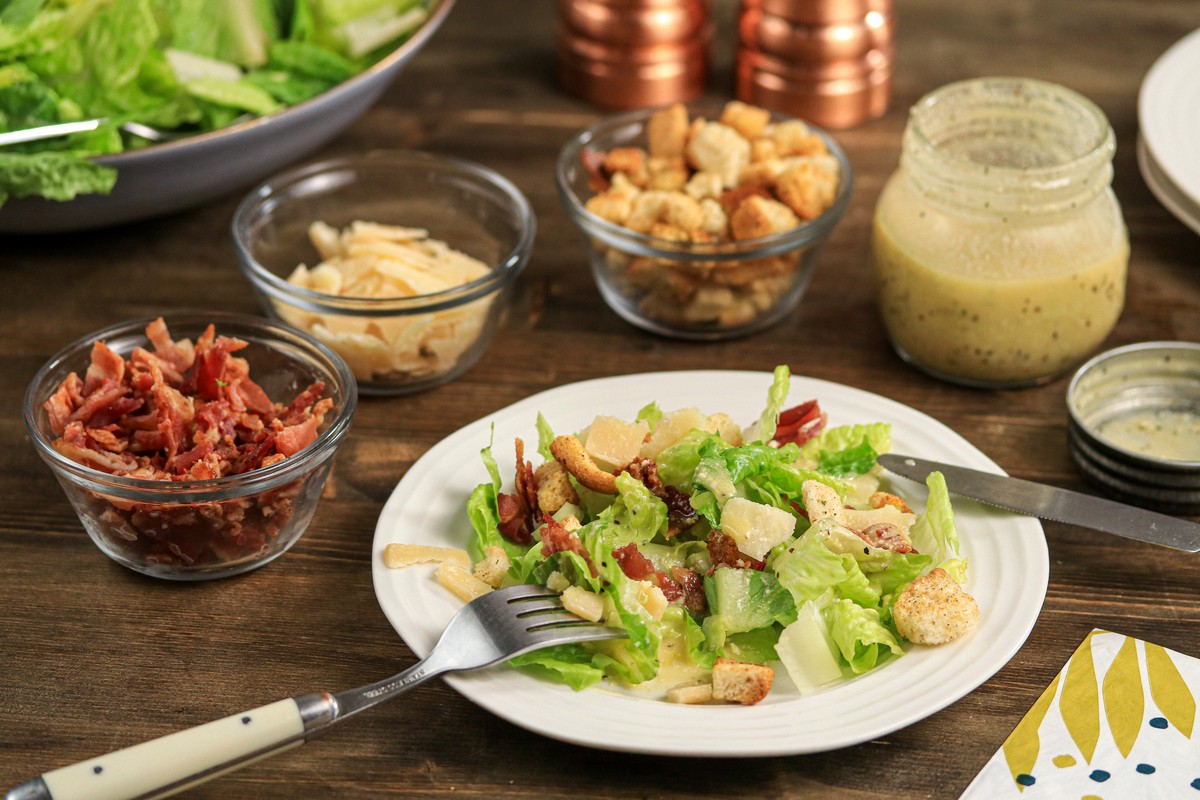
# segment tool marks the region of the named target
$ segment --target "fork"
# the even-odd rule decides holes
[[[250,763],[301,744],[330,727],[442,673],[486,667],[530,651],[553,645],[624,638],[625,631],[589,622],[564,609],[558,595],[542,586],[524,585],[495,590],[468,603],[451,620],[430,654],[408,669],[376,683],[336,693],[322,692],[295,696],[48,772],[9,790],[5,800],[113,800],[160,797],[194,786]]]

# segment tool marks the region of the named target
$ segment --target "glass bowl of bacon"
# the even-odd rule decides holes
[[[563,207],[582,233],[589,262],[601,296],[613,311],[633,325],[662,335],[699,340],[719,340],[750,334],[776,323],[796,307],[807,286],[820,251],[849,205],[853,184],[852,168],[843,151],[827,133],[805,122],[733,100],[721,107],[677,104],[664,108],[638,110],[610,117],[572,138],[560,152],[555,175]]]
[[[234,247],[242,271],[257,291],[268,313],[320,339],[348,362],[362,394],[397,395],[430,389],[458,376],[478,361],[503,319],[513,284],[528,262],[537,224],[529,202],[511,182],[486,167],[467,161],[424,153],[378,151],[304,165],[272,177],[247,195],[231,223]]]
[[[56,476],[93,542],[115,561],[138,572],[164,579],[193,580],[225,577],[258,568],[287,551],[304,532],[315,511],[336,450],[348,432],[357,401],[356,384],[344,361],[327,347],[299,331],[259,317],[219,313],[182,313],[118,324],[85,337],[64,348],[40,369],[26,392],[23,417],[35,447]]]

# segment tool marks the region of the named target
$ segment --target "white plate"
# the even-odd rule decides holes
[[[1200,204],[1200,149],[1197,145],[1197,132],[1200,128],[1200,30],[1196,30],[1173,45],[1158,58],[1147,73],[1139,90],[1138,111],[1141,134],[1149,153],[1165,175],[1193,204]]]
[[[1143,138],[1139,136],[1137,144],[1137,157],[1139,168],[1144,180],[1151,192],[1170,213],[1194,231],[1200,234],[1200,205],[1191,201],[1163,172],[1146,146]]]
[[[597,687],[577,691],[504,667],[447,676],[447,682],[471,701],[518,726],[559,740],[610,750],[681,756],[762,756],[820,752],[860,743],[905,727],[953,703],[988,679],[1020,649],[1040,613],[1048,582],[1048,552],[1040,522],[954,499],[963,552],[969,559],[969,588],[982,610],[980,623],[966,638],[939,648],[912,647],[904,656],[860,678],[802,698],[778,668],[776,685],[767,699],[755,706],[690,706],[670,704],[636,692]],[[478,452],[488,444],[494,424],[494,451],[503,477],[514,473],[513,440],[520,435],[534,454],[537,440],[534,422],[540,410],[556,432],[575,432],[601,413],[630,419],[651,400],[665,410],[696,406],[707,413],[726,412],[743,425],[757,419],[766,400],[771,374],[733,371],[692,371],[631,375],[576,383],[538,394],[467,426],[430,449],[404,476],[380,515],[373,544],[373,579],[378,602],[394,627],[418,656],[426,655],[460,603],[432,579],[432,566],[389,570],[381,561],[387,543],[402,542],[464,547],[471,532],[464,505],[472,488],[487,477]],[[946,426],[914,410],[882,397],[832,383],[792,376],[789,403],[818,398],[832,425],[879,421],[892,423],[894,450],[996,472],[997,465]],[[898,478],[902,492],[922,506],[924,488]]]

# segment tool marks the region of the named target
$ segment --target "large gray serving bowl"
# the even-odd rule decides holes
[[[185,210],[249,185],[316,150],[354,123],[379,97],[445,20],[456,0],[432,0],[426,23],[392,53],[362,73],[313,98],[266,117],[257,118],[216,131],[119,154],[97,157],[95,162],[116,168],[119,174],[113,191],[109,195],[87,194],[63,203],[34,197],[10,199],[0,207],[0,234],[67,232],[102,228]]]

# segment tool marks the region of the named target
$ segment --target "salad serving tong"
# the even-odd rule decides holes
[[[9,790],[5,800],[124,800],[163,797],[204,782],[252,762],[297,746],[345,719],[374,706],[442,673],[486,667],[530,651],[559,644],[625,638],[625,631],[584,620],[564,609],[558,595],[542,586],[522,585],[493,591],[470,602],[453,617],[430,654],[410,668],[382,681],[337,693],[321,692],[296,696],[48,772]]]

